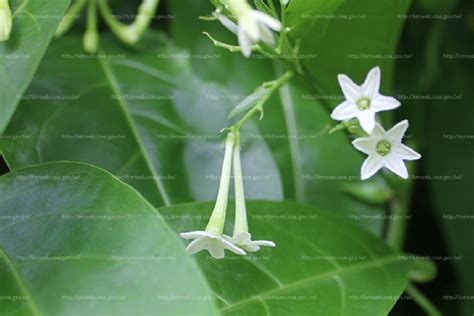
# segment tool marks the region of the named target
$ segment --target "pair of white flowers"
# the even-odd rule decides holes
[[[225,151],[219,188],[215,206],[210,219],[204,231],[196,231],[181,233],[181,237],[185,239],[193,239],[186,248],[187,253],[194,254],[205,249],[215,258],[220,259],[225,257],[224,249],[239,255],[246,255],[246,251],[253,252],[258,251],[261,246],[275,247],[275,243],[271,241],[260,240],[258,241],[252,241],[248,228],[248,224],[240,157],[239,138],[240,138],[238,130],[234,129],[228,134],[225,145]],[[224,230],[228,197],[232,165],[233,169],[235,196],[235,218],[233,236],[224,235]]]
[[[348,76],[342,74],[338,76],[339,83],[346,100],[335,108],[331,115],[332,119],[343,121],[357,118],[362,128],[368,135],[367,137],[355,139],[352,143],[358,150],[368,155],[361,168],[361,178],[364,180],[370,178],[379,170],[384,167],[387,168],[404,179],[408,179],[408,172],[403,160],[415,160],[421,158],[421,155],[402,143],[404,135],[409,125],[407,120],[402,121],[397,124],[388,131],[385,131],[381,125],[374,120],[377,112],[385,111],[394,109],[400,106],[400,102],[394,98],[381,95],[379,92],[380,88],[381,74],[379,67],[374,67],[368,74],[364,82],[361,86],[356,85]]]

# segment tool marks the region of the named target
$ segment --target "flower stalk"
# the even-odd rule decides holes
[[[117,20],[113,14],[108,4],[107,0],[99,0],[99,8],[104,19],[107,24],[112,31],[119,39],[130,45],[136,44],[150,24],[156,12],[158,6],[159,0],[144,0],[139,7],[137,15],[133,23],[129,25],[123,23]]]
[[[87,53],[91,53],[92,54],[97,52],[99,45],[98,23],[97,14],[97,5],[96,0],[89,0],[87,11],[87,20],[86,31],[84,35],[83,41],[84,49]]]
[[[83,9],[87,2],[87,0],[75,0],[74,2],[68,10],[60,22],[56,30],[55,35],[56,37],[60,37],[64,34],[71,28],[75,21],[77,16],[79,15],[82,9]]]

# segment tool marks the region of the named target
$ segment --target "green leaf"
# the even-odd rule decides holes
[[[410,0],[403,0],[385,1],[376,3],[372,0],[337,0],[333,1],[319,0],[291,0],[288,8],[286,20],[287,26],[293,28],[289,35],[294,40],[301,39],[300,52],[306,71],[313,76],[317,93],[321,95],[340,95],[340,90],[336,78],[339,73],[346,73],[357,82],[361,83],[370,68],[378,64],[382,69],[382,92],[387,92],[391,87],[396,48],[404,20],[400,18],[400,14],[405,14],[410,4]],[[335,105],[335,101],[330,103]]]
[[[2,253],[0,258],[1,292],[10,295],[22,294],[29,298],[25,301],[19,301],[17,309],[10,303],[0,305],[0,315],[150,315],[158,313],[166,315],[214,315],[215,311],[211,294],[201,273],[191,258],[186,255],[182,244],[154,208],[134,190],[103,170],[85,164],[60,162],[35,166],[10,173],[0,178],[0,242],[11,261]],[[24,304],[30,302],[39,313],[29,312]]]
[[[70,1],[68,0],[44,0],[40,1],[30,0],[10,0],[12,12],[14,16],[12,33],[9,41],[0,43],[0,85],[3,89],[0,89],[0,133],[2,133],[7,125],[30,82],[47,48],[57,26]]]
[[[18,275],[15,266],[8,257],[3,248],[0,247],[0,277],[2,281],[2,285],[0,288],[0,295],[2,302],[0,309],[1,315],[33,315],[38,314],[36,305],[31,299],[29,292]]]
[[[70,160],[86,162],[106,169],[133,186],[155,205],[159,206],[198,200],[210,200],[215,198],[223,155],[221,129],[230,125],[226,118],[234,103],[228,98],[229,92],[218,84],[204,81],[193,73],[185,52],[177,49],[156,34],[150,38],[152,44],[133,54],[114,39],[103,38],[99,56],[83,55],[80,38],[74,36],[53,43],[28,93],[60,97],[63,99],[23,100],[1,144],[5,158],[12,169],[38,163],[59,160]],[[249,139],[243,151],[243,165],[253,177],[247,181],[249,197],[258,198],[279,199],[283,197],[279,172],[265,143],[258,139]]]
[[[259,252],[250,253],[245,258],[229,254],[222,260],[215,260],[206,252],[197,253],[196,258],[218,298],[221,312],[225,315],[282,315],[290,313],[294,315],[387,315],[406,285],[409,262],[405,260],[399,260],[397,255],[382,242],[350,222],[331,213],[292,202],[279,202],[257,201],[248,203],[250,230],[254,239],[274,240],[277,248],[263,248]],[[158,210],[177,232],[198,230],[204,228],[213,206],[211,203],[196,203],[162,208]],[[232,225],[227,225],[226,232],[232,232]]]

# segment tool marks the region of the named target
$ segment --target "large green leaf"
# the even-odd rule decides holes
[[[0,131],[1,134],[7,125],[30,82],[46,50],[55,30],[61,19],[64,12],[69,4],[70,0],[43,0],[39,1],[31,0],[10,0],[12,11],[14,16],[13,29],[10,40],[6,42],[0,43]]]
[[[230,255],[222,260],[214,260],[205,252],[198,253],[196,257],[219,300],[221,312],[225,315],[365,315],[387,315],[406,285],[407,269],[407,261],[401,259],[381,241],[343,218],[330,213],[292,202],[276,202],[259,201],[248,203],[250,226],[254,239],[270,239],[276,242],[276,248],[266,248],[245,257]],[[212,203],[198,203],[161,208],[158,210],[177,232],[182,232],[202,229],[205,225],[212,207]],[[227,232],[232,232],[232,225],[226,225]]]
[[[85,164],[60,162],[46,164],[16,171],[0,178],[0,243],[10,258],[0,251],[0,266],[2,303],[0,307],[0,315],[157,315],[213,315],[215,310],[208,287],[200,271],[191,258],[186,255],[182,244],[153,207],[133,189],[102,170]],[[20,296],[17,301],[3,303],[3,295],[9,297]]]

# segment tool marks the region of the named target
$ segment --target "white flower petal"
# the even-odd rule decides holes
[[[387,137],[385,129],[377,122],[376,122],[373,130],[371,135],[370,136],[375,140],[373,141],[378,141],[386,138]]]
[[[416,160],[421,158],[421,155],[409,147],[403,144],[395,144],[392,148],[392,152],[400,158],[406,160]]]
[[[335,120],[341,120],[339,121],[348,120],[357,117],[359,111],[355,103],[348,101],[344,101],[344,102],[338,105],[333,111],[331,115],[331,117]]]
[[[229,30],[235,34],[239,33],[238,32],[238,26],[231,20],[225,16],[217,12],[214,12],[213,15]]]
[[[369,134],[371,134],[374,129],[375,125],[375,114],[373,111],[369,110],[363,110],[365,111],[360,111],[357,116],[358,119],[363,130]]]
[[[189,232],[181,233],[180,236],[185,239],[194,239],[198,238],[207,237],[209,236],[209,233],[205,231],[191,231],[193,232]]]
[[[379,170],[383,167],[384,163],[384,162],[381,156],[377,155],[370,155],[364,162],[361,168],[361,180],[365,180],[371,177]]]
[[[225,257],[224,249],[219,242],[220,241],[214,240],[213,241],[209,243],[209,245],[207,249],[211,255],[213,257],[217,259],[221,259]]]
[[[344,95],[348,101],[351,101],[352,103],[356,103],[359,98],[362,97],[361,91],[360,87],[355,84],[349,77],[343,74],[339,74],[338,77],[339,84],[342,90]]]
[[[262,240],[258,240],[256,241],[252,241],[251,244],[254,245],[259,246],[276,247],[275,243],[272,241]]]
[[[247,232],[241,232],[232,237],[233,242],[238,245],[249,243],[251,240],[251,234]]]
[[[269,28],[263,25],[259,25],[259,31],[261,40],[266,43],[270,45],[272,45],[276,42],[275,41],[273,34]]]
[[[396,142],[401,142],[404,135],[409,126],[408,120],[403,120],[390,129],[387,133],[387,138],[388,138],[393,142],[398,143]]]
[[[380,95],[378,95],[371,100],[371,108],[374,112],[378,112],[382,111],[391,110],[399,107],[401,104],[399,101],[392,97],[388,97]]]
[[[246,255],[245,251],[235,245],[231,242],[228,241],[224,239],[222,241],[224,247],[229,250],[236,254],[241,255]]]
[[[374,68],[370,70],[362,86],[362,92],[365,97],[368,97],[372,99],[374,97],[378,94],[380,86],[380,68],[378,67],[374,67]]]
[[[207,243],[210,241],[206,238],[198,238],[189,243],[189,244],[186,248],[186,252],[188,252],[190,254],[194,254],[208,247]]]
[[[376,143],[371,138],[367,137],[368,138],[359,138],[353,141],[352,143],[355,148],[364,153],[368,155],[372,155],[376,153],[375,151],[375,147]]]
[[[282,28],[281,22],[268,15],[264,13],[257,10],[253,10],[251,14],[257,21],[263,24],[276,31],[280,31]]]
[[[240,48],[241,46],[242,54],[246,57],[250,57],[252,52],[252,47],[251,49],[252,43],[250,39],[247,35],[243,29],[244,28],[239,27],[238,34],[238,39]]]
[[[402,159],[397,157],[393,154],[389,154],[389,155],[385,157],[385,164],[387,168],[404,179],[408,179],[408,172],[406,167]]]

